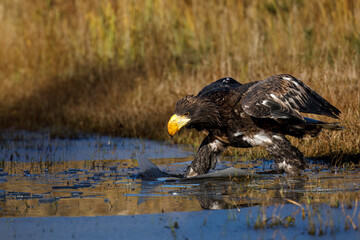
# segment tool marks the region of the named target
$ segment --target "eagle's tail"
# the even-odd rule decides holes
[[[324,129],[333,130],[337,131],[345,129],[345,127],[338,125],[340,124],[336,122],[334,123],[324,123],[316,124],[322,127]]]
[[[305,120],[307,124],[320,127],[321,129],[318,130],[324,129],[333,130],[339,131],[337,130],[343,130],[344,128],[345,127],[338,125],[340,124],[336,122],[332,123],[328,123],[324,122],[314,119],[304,117],[304,121]]]

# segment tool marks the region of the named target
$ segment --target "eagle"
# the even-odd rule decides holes
[[[168,135],[172,136],[183,127],[196,129],[198,131],[206,131],[208,134],[202,142],[192,162],[186,170],[186,178],[204,174],[215,168],[216,164],[220,159],[222,153],[227,147],[248,148],[259,146],[265,147],[276,163],[276,170],[281,173],[286,173],[290,175],[299,175],[307,166],[305,158],[301,151],[291,144],[286,135],[302,138],[306,135],[314,137],[318,135],[322,129],[338,130],[342,128],[338,123],[328,123],[302,116],[301,113],[307,113],[327,116],[338,119],[341,112],[300,80],[289,74],[280,74],[258,81],[242,84],[230,77],[220,79],[203,88],[196,96],[188,95],[176,102],[174,115],[169,120],[167,126]]]

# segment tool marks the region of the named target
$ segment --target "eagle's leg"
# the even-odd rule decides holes
[[[209,135],[203,140],[195,156],[195,158],[192,162],[190,166],[187,168],[186,177],[191,177],[199,175],[204,174],[215,168],[216,164],[220,158],[223,151],[224,151],[225,147],[222,142],[216,139]]]
[[[296,175],[300,174],[300,171],[305,169],[307,165],[304,155],[284,137],[273,138],[273,144],[267,146],[266,148],[271,155],[274,159],[277,167],[277,170],[281,172],[285,172],[292,175]]]

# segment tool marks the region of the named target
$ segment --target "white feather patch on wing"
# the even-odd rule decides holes
[[[270,95],[275,101],[278,100],[278,97],[274,94],[271,93]]]
[[[236,137],[243,135],[243,132],[239,131],[235,132],[233,135]]]
[[[291,81],[292,83],[296,85],[296,87],[300,88],[299,87],[301,86],[297,83],[299,82],[294,81]]]
[[[275,139],[282,140],[284,138],[281,136],[277,135],[273,135],[274,140]]]
[[[263,105],[268,106],[270,105],[268,105],[269,101],[270,100],[264,100],[260,103]]]
[[[282,79],[290,81],[291,80],[293,79],[289,77],[284,77],[286,76],[282,77]]]

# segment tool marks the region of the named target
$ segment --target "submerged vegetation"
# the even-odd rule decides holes
[[[159,139],[168,139],[165,129],[166,122],[172,113],[176,100],[187,94],[195,94],[204,86],[221,77],[230,76],[243,83],[261,79],[278,73],[289,73],[301,79],[342,111],[341,123],[346,129],[338,132],[324,132],[318,139],[291,140],[308,156],[335,155],[340,156],[344,153],[358,154],[360,143],[360,98],[359,94],[360,60],[360,2],[350,0],[326,1],[284,0],[246,1],[166,1],[159,0],[139,1],[134,0],[82,1],[48,0],[20,1],[6,0],[0,2],[0,46],[0,128],[14,127],[34,130],[47,127],[57,135],[64,130],[106,133],[115,135]],[[174,141],[183,143],[200,142],[199,134],[191,131],[176,137]],[[253,156],[262,156],[263,152],[257,148],[246,152]],[[240,150],[234,154],[244,154]]]

